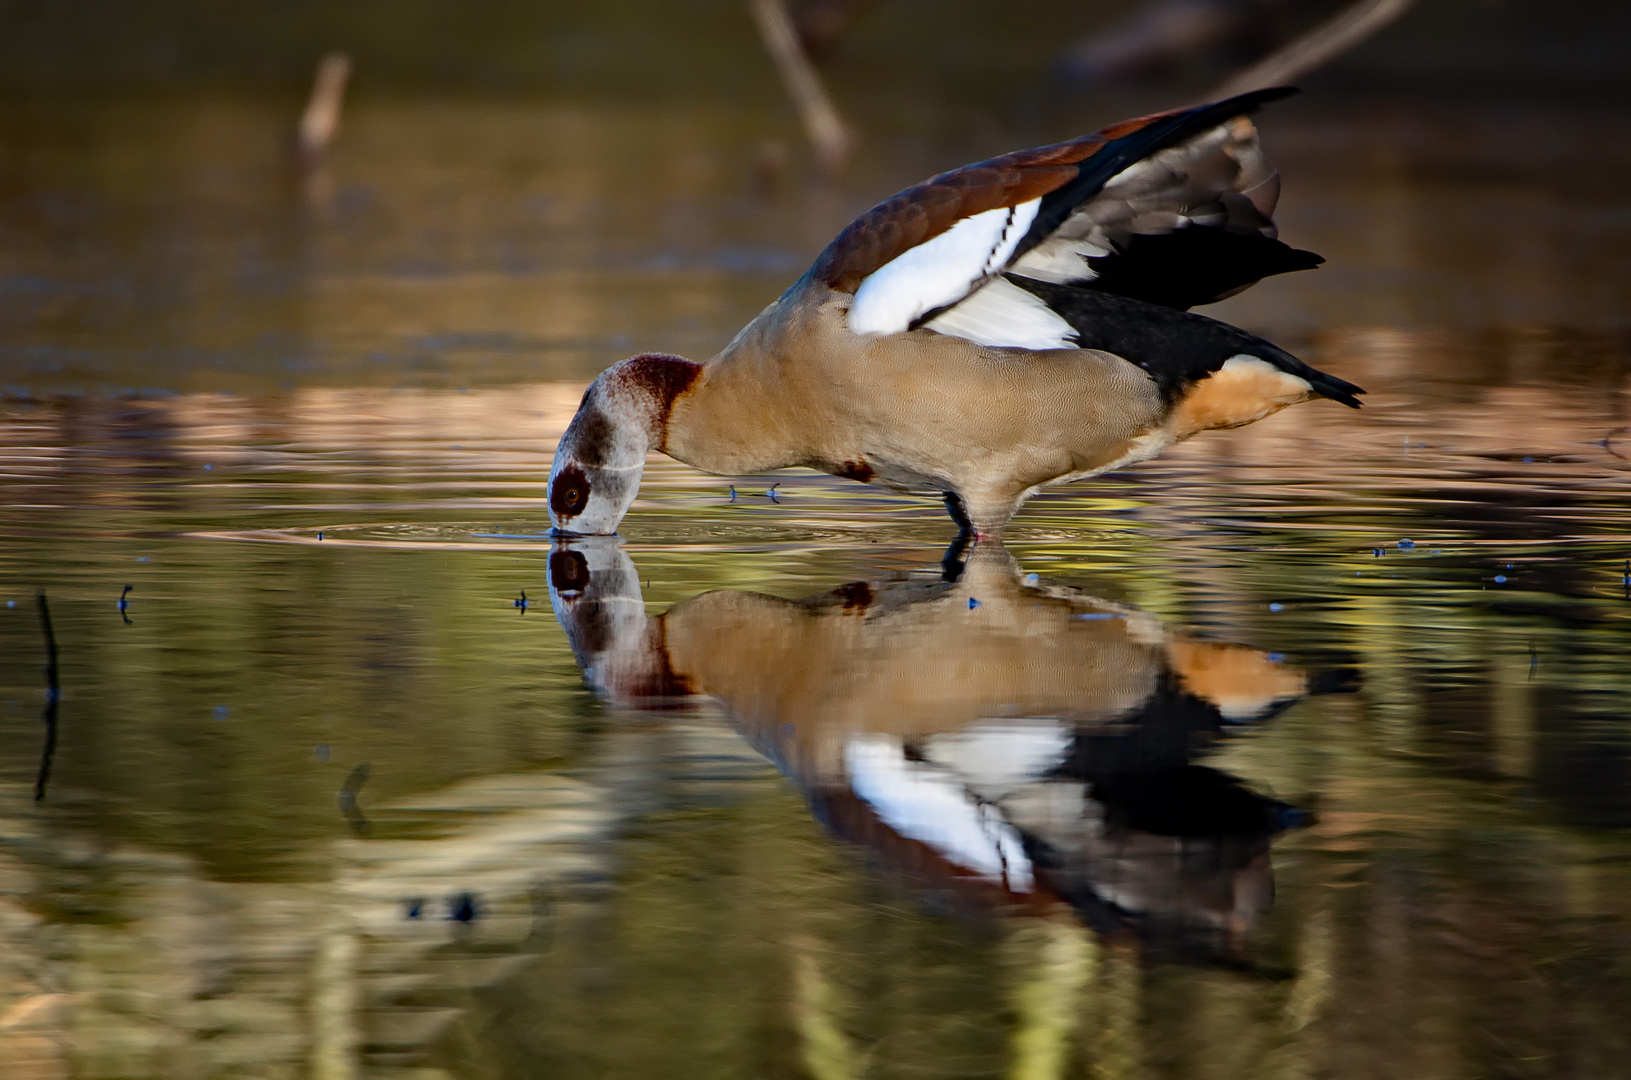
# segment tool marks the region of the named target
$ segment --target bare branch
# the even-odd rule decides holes
[[[1207,100],[1216,100],[1259,89],[1293,83],[1361,43],[1401,17],[1413,4],[1415,0],[1360,0],[1332,19],[1310,30],[1250,67],[1227,80],[1208,95]]]
[[[846,162],[853,147],[853,137],[831,100],[817,72],[800,43],[794,26],[781,0],[750,0],[749,6],[767,50],[771,55],[800,116],[822,172],[829,176],[836,175]]]
[[[58,737],[58,715],[61,692],[58,652],[46,594],[42,590],[36,597],[45,645],[46,661],[43,670],[46,682],[46,697],[42,715],[45,735],[36,781],[34,799],[41,802],[45,798]]]
[[[299,151],[303,160],[310,162],[320,157],[330,144],[338,129],[344,96],[352,65],[347,54],[335,52],[323,57],[318,66],[311,95],[299,123],[297,139]]]

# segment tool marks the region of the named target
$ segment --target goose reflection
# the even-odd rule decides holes
[[[633,562],[613,541],[581,540],[558,546],[550,557],[551,601],[590,687],[612,704],[643,709],[676,708],[703,694],[718,701],[741,733],[803,789],[817,817],[835,834],[865,846],[890,866],[964,900],[1041,912],[1067,902],[1092,926],[1238,954],[1251,927],[1272,900],[1269,840],[1307,815],[1194,760],[1230,726],[1269,718],[1308,693],[1304,674],[1253,648],[1195,640],[1145,612],[1025,576],[1001,546],[979,545],[969,563],[935,576],[856,582],[798,601],[731,589],[704,593],[648,617]]]

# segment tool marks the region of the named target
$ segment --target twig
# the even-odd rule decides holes
[[[796,30],[781,0],[749,0],[749,6],[766,47],[800,116],[822,172],[831,178],[841,171],[853,148],[854,139],[830,98],[820,77],[801,44]]]
[[[370,763],[362,762],[353,768],[344,781],[336,796],[338,806],[354,834],[358,836],[367,836],[371,830],[371,826],[358,806],[358,796],[370,773]]]
[[[47,693],[42,718],[45,728],[45,739],[35,786],[35,802],[43,801],[49,779],[57,741],[60,686],[57,648],[46,595],[43,591],[36,595],[47,655],[44,673],[47,685]]]
[[[1208,95],[1208,100],[1216,100],[1258,89],[1292,83],[1353,48],[1402,16],[1413,4],[1415,0],[1360,0],[1335,17],[1301,35],[1273,53],[1227,80]]]
[[[299,124],[297,138],[301,159],[308,164],[315,162],[327,149],[338,130],[345,91],[352,67],[351,59],[344,53],[334,52],[323,57],[318,66],[311,94]]]

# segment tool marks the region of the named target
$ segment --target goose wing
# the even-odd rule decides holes
[[[1028,284],[1038,282],[1122,297],[1178,311],[1224,298],[1271,274],[1315,267],[1322,258],[1278,241],[1271,216],[1278,196],[1278,175],[1267,162],[1247,114],[1294,91],[1282,88],[1258,91],[1213,104],[1135,119],[1069,142],[1013,153],[942,174],[890,198],[849,225],[819,257],[809,274],[835,290],[854,293],[847,324],[857,334],[887,334],[923,327],[990,345],[1039,349],[1080,347],[1078,328]]]

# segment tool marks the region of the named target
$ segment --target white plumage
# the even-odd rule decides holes
[[[1037,215],[1041,200],[1036,198],[1013,207],[992,209],[963,219],[945,232],[910,249],[872,273],[858,287],[847,318],[850,331],[860,334],[888,334],[906,331],[917,318],[937,308],[960,301],[982,281],[1003,270]]]
[[[1068,724],[1052,717],[994,720],[928,738],[920,751],[926,761],[957,773],[966,787],[984,800],[995,802],[1033,784],[1062,763],[1071,748],[1074,732]]]
[[[898,738],[873,735],[852,737],[845,745],[846,774],[852,791],[872,808],[878,819],[903,836],[920,841],[950,861],[1020,894],[1034,888],[1034,874],[1018,831],[1004,820],[996,805],[983,804],[973,798],[953,771],[908,760]]]
[[[995,278],[958,304],[923,325],[929,329],[989,346],[1041,350],[1077,347],[1077,334],[1070,324],[1038,297],[1002,278]]]
[[[1108,180],[1098,195],[1082,204],[1046,238],[1015,260],[1014,255],[1040,209],[1041,199],[971,215],[937,236],[899,255],[861,281],[847,317],[850,330],[860,334],[887,334],[905,331],[926,313],[947,308],[924,325],[933,330],[993,347],[1054,349],[1078,347],[1074,329],[1035,296],[997,277],[1005,271],[1054,284],[1085,284],[1099,276],[1087,260],[1109,257],[1132,235],[1162,235],[1190,225],[1252,229],[1273,238],[1271,214],[1278,195],[1277,176],[1264,159],[1251,123],[1240,116],[1127,166]]]

